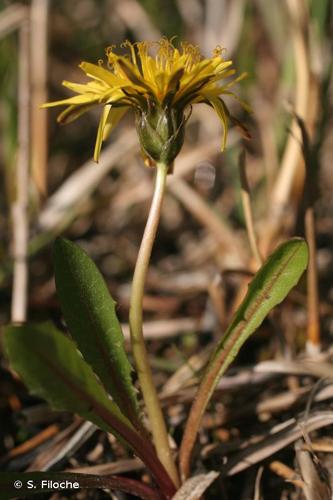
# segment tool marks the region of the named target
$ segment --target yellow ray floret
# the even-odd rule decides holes
[[[96,140],[94,159],[98,161],[102,143],[128,109],[133,108],[136,112],[137,126],[140,122],[140,138],[142,146],[147,155],[156,160],[160,146],[165,157],[170,158],[161,145],[150,150],[142,142],[145,135],[142,130],[146,123],[150,130],[154,128],[155,138],[171,142],[183,135],[179,133],[185,122],[184,113],[187,107],[196,103],[206,103],[214,109],[221,121],[223,128],[222,150],[224,149],[227,135],[229,111],[222,98],[223,95],[229,95],[239,100],[243,107],[248,108],[229,88],[245,75],[227,82],[224,80],[235,74],[231,60],[224,60],[223,51],[219,46],[215,49],[211,58],[202,57],[199,48],[183,41],[177,49],[171,41],[164,38],[156,42],[140,42],[133,44],[127,41],[121,46],[130,52],[125,55],[115,54],[113,46],[106,49],[107,65],[82,62],[79,66],[91,80],[85,84],[81,84],[64,81],[63,85],[75,92],[75,96],[62,100],[45,104],[44,107],[63,105],[69,106],[58,116],[59,123],[69,123],[91,108],[99,105],[103,107]],[[162,122],[166,124],[170,137],[165,139],[165,130],[160,130]],[[173,147],[174,155],[177,149]]]

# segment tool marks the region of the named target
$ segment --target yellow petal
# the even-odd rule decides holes
[[[202,61],[203,64],[199,63],[191,72],[185,73],[180,82],[180,88],[177,94],[177,100],[185,96],[186,94],[191,93],[193,88],[196,88],[199,83],[206,80],[209,81],[210,78],[214,77],[214,73],[205,71],[210,65],[210,61]]]
[[[116,108],[112,107],[107,119],[104,130],[103,135],[103,141],[105,141],[110,134],[113,129],[119,122],[124,115],[128,110],[128,107],[122,107]]]
[[[133,84],[138,87],[146,90],[151,91],[151,89],[148,84],[132,64],[124,58],[117,58],[117,66],[124,78],[129,80]]]
[[[248,73],[246,72],[244,72],[225,86],[228,88],[239,82],[248,77]]]
[[[143,60],[141,55],[142,72],[143,72],[144,79],[150,83],[150,84],[154,83],[155,75],[157,73],[157,69],[156,62],[151,56],[146,56]]]
[[[98,81],[94,80],[96,81],[92,81],[85,84],[80,84],[72,82],[67,81],[63,81],[62,84],[64,86],[79,94],[84,94],[91,93],[98,94],[110,88],[110,87],[103,82]]]
[[[97,163],[99,160],[102,143],[108,136],[119,121],[126,112],[128,107],[114,108],[110,105],[104,105],[98,128],[94,152],[94,159]]]
[[[174,96],[178,90],[180,85],[180,81],[184,73],[184,68],[180,68],[174,72],[169,75],[169,78],[166,87],[164,91],[164,101],[167,101]],[[171,99],[170,100],[171,103]]]
[[[42,108],[52,107],[60,105],[78,105],[90,103],[98,102],[98,97],[100,96],[90,95],[78,95],[72,97],[61,100],[48,103],[41,105]]]
[[[222,141],[221,150],[224,151],[226,143],[228,127],[227,112],[225,106],[225,104],[218,98],[214,96],[207,96],[207,99],[211,104],[216,112],[222,123],[223,129],[223,136]]]
[[[73,121],[93,107],[95,106],[95,103],[87,103],[89,104],[76,105],[72,105],[67,108],[61,113],[60,114],[57,119],[58,123],[65,124],[71,123]]]
[[[252,113],[253,111],[250,105],[240,98],[239,97],[238,95],[233,92],[229,91],[224,91],[223,93],[224,95],[228,95],[232,97],[240,103],[240,104],[247,112]]]
[[[86,62],[82,62],[79,66],[89,77],[96,79],[102,82],[107,83],[110,87],[114,87],[118,86],[119,87],[122,83],[121,79],[115,75],[110,71],[103,68],[101,66]]]

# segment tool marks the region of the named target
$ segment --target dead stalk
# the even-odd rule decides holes
[[[0,21],[0,38],[4,38],[10,33],[19,29],[23,22],[27,19],[28,15],[28,8],[20,4],[14,4],[1,12]]]
[[[297,173],[303,168],[300,148],[301,138],[300,131],[295,119],[293,119],[290,132],[281,162],[281,166],[271,196],[271,206],[268,216],[267,221],[264,226],[261,239],[262,243],[261,248],[264,255],[268,253],[272,243],[282,227],[284,216]],[[309,87],[310,81],[307,41],[307,36],[306,23],[304,23],[304,13],[306,10],[304,0],[286,0],[290,21],[291,42],[294,55],[296,77],[295,98],[295,102],[294,106],[296,114],[306,121],[308,114]]]
[[[262,265],[263,260],[258,247],[257,239],[254,227],[253,214],[251,205],[250,192],[246,171],[246,163],[245,150],[240,155],[238,164],[239,168],[240,179],[241,185],[241,196],[246,226],[250,247],[258,268]]]
[[[305,235],[309,249],[309,261],[307,273],[307,308],[308,312],[307,333],[307,350],[309,355],[317,355],[320,350],[320,315],[319,292],[317,265],[317,258],[316,237],[314,207],[316,196],[316,192],[318,181],[318,165],[313,163],[311,155],[311,149],[309,133],[303,120],[297,115],[295,115],[296,121],[302,136],[302,148],[306,169],[304,196],[303,202],[305,207],[304,222]]]
[[[47,113],[40,109],[40,105],[47,101],[47,27],[49,0],[33,0],[31,4],[31,107],[31,168],[33,181],[38,193],[45,195],[47,190],[47,183],[46,179],[47,167]]]
[[[306,210],[305,215],[305,234],[309,249],[309,261],[307,275],[307,302],[308,310],[307,333],[307,350],[309,354],[317,354],[320,350],[320,321],[319,304],[318,283],[318,279],[316,257],[316,247],[315,228],[314,211],[313,206],[309,206]]]
[[[209,284],[207,288],[208,293],[218,321],[219,326],[223,328],[226,326],[227,313],[226,310],[226,298],[222,280],[221,276],[217,273]]]
[[[279,461],[276,461],[276,460],[271,462],[269,466],[270,470],[287,481],[291,482],[296,486],[300,488],[304,488],[304,483],[299,477],[295,471],[285,464]]]
[[[28,200],[29,178],[29,103],[30,90],[29,71],[30,67],[29,58],[29,25],[28,21],[24,21],[20,27],[19,36],[19,64],[18,97],[18,145],[16,175],[16,188],[15,199],[11,208],[12,226],[13,272],[13,282],[11,312],[11,320],[16,323],[20,323],[26,321],[28,276],[27,259],[28,231]]]

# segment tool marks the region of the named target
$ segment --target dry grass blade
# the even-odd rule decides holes
[[[296,457],[302,478],[303,478],[303,490],[306,500],[328,500],[332,499],[330,485],[327,476],[327,472],[319,462],[318,459],[314,460],[314,456],[309,452],[303,449],[303,441],[296,442]]]
[[[189,381],[195,377],[196,373],[198,373],[208,361],[211,354],[211,348],[200,351],[200,353],[192,356],[170,377],[164,385],[162,390],[160,393],[161,398],[170,396],[175,393],[183,387],[187,385]]]
[[[234,257],[233,262],[235,267],[243,265],[245,259],[243,250],[238,240],[230,228],[216,214],[198,193],[193,189],[183,180],[176,177],[173,181],[168,184],[169,191],[177,198],[194,217],[199,220],[201,224],[209,230],[214,238],[217,240],[222,252]]]
[[[86,474],[94,474],[98,475],[111,474],[120,474],[129,472],[134,471],[139,471],[145,468],[143,462],[138,458],[131,459],[124,459],[118,460],[114,462],[89,466],[77,467],[68,469],[67,472],[74,472]]]
[[[321,358],[316,359],[311,359],[300,361],[267,361],[257,364],[254,370],[259,373],[272,373],[305,374],[314,376],[320,378],[324,378],[333,379],[333,368],[331,363],[325,361]]]
[[[177,492],[172,498],[172,500],[199,500],[215,479],[219,476],[219,472],[212,471],[206,474],[200,474],[193,477],[187,480],[180,488]]]
[[[128,29],[133,30],[136,35],[137,39],[147,39],[156,40],[160,39],[161,35],[159,31],[151,22],[146,12],[139,2],[135,0],[116,0],[114,3],[115,12]]]
[[[256,262],[258,268],[262,265],[263,261],[258,246],[256,234],[255,232],[253,216],[250,197],[250,190],[247,177],[246,170],[246,163],[245,150],[243,150],[239,158],[239,168],[241,187],[241,196],[246,226],[249,241],[251,250]]]
[[[10,452],[2,457],[0,463],[3,463],[10,460],[15,457],[28,453],[52,438],[54,435],[58,434],[59,430],[59,426],[55,424],[51,424],[51,425],[41,431],[23,443],[11,449]]]
[[[67,220],[68,214],[75,211],[76,207],[94,191],[104,177],[118,161],[126,159],[126,155],[131,152],[137,143],[137,139],[134,132],[127,132],[122,135],[121,138],[104,150],[102,154],[97,168],[96,163],[91,160],[74,172],[48,200],[45,207],[39,216],[38,225],[42,231],[54,231],[57,227],[61,226],[64,219]]]
[[[254,495],[253,500],[260,500],[262,499],[261,488],[261,482],[264,469],[264,467],[259,467],[256,477],[254,491]]]
[[[30,464],[26,471],[45,471],[49,470],[54,466],[72,454],[78,449],[96,432],[97,428],[90,422],[82,422],[78,419],[66,428],[57,434],[48,447],[40,452],[34,460]]]
[[[272,428],[269,433],[265,433],[265,437],[260,442],[248,446],[243,450],[236,454],[222,470],[224,475],[234,475],[258,463],[282,449],[303,436],[304,430],[310,432],[333,424],[333,416],[331,411],[320,411],[311,413],[308,418],[302,417],[284,422],[282,430],[281,425]]]
[[[298,476],[294,470],[287,466],[283,463],[279,461],[272,461],[269,466],[270,470],[287,481],[291,482],[297,486],[301,488],[303,488],[304,484],[303,482]]]
[[[192,318],[179,318],[172,320],[164,320],[146,321],[143,326],[145,334],[145,339],[156,339],[169,338],[186,333],[190,331],[195,331],[199,328],[196,320]],[[125,339],[128,340],[130,339],[130,332],[128,324],[122,324],[122,329]]]

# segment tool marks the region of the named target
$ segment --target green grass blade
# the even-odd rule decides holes
[[[194,402],[192,406],[185,430],[180,452],[180,465],[184,478],[189,474],[189,463],[192,450],[204,411],[220,378],[232,362],[246,340],[256,331],[270,311],[286,297],[289,292],[297,283],[306,268],[308,260],[308,250],[306,242],[298,237],[284,243],[271,255],[256,274],[249,286],[248,292],[242,303],[236,312],[230,325],[224,334],[209,362],[200,385]]]
[[[116,304],[110,294],[102,276],[92,260],[80,247],[67,240],[58,238],[54,246],[54,257],[55,277],[57,292],[63,313],[70,332],[84,357],[98,376],[105,387],[119,407],[137,429],[143,430],[138,407],[136,393],[131,378],[132,368],[128,360],[124,347],[124,339],[115,309]]]

